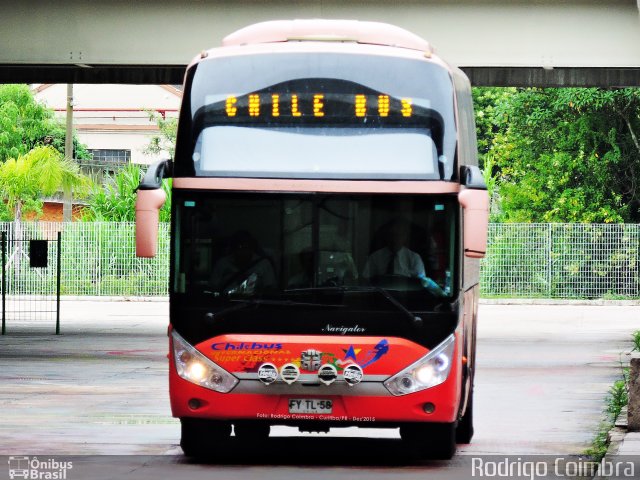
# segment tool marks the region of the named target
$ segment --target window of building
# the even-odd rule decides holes
[[[89,149],[89,152],[93,155],[93,159],[90,163],[101,165],[121,165],[129,163],[131,160],[131,150],[121,149]]]
[[[117,174],[119,170],[131,162],[131,150],[121,149],[87,149],[93,155],[92,159],[78,161],[83,173],[90,175],[94,178],[97,183],[102,182],[105,177]]]

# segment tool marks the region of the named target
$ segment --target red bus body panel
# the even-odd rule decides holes
[[[228,393],[219,393],[191,383],[179,377],[176,372],[173,353],[170,354],[170,393],[172,412],[174,417],[196,417],[234,420],[238,419],[266,421],[275,424],[311,420],[341,422],[348,424],[367,422],[454,422],[458,419],[461,391],[461,358],[460,339],[457,331],[451,370],[446,382],[434,387],[407,395],[395,396],[388,392],[381,395],[358,395],[358,387],[366,382],[368,376],[375,375],[380,383],[407,367],[428,353],[426,348],[402,338],[343,336],[306,336],[222,335],[198,344],[196,349],[236,376],[256,372],[262,363],[271,362],[279,368],[286,363],[294,363],[300,366],[301,351],[312,349],[323,353],[321,364],[331,363],[338,367],[352,362],[364,365],[364,382],[352,387],[348,395],[332,394],[333,385],[309,387],[309,394],[270,393],[271,386],[263,385],[256,379],[240,381],[256,383],[264,393],[233,393],[237,388]],[[297,398],[333,399],[333,412],[329,415],[307,414],[289,414],[289,400]],[[434,413],[426,414],[423,407],[428,402],[435,404]],[[376,359],[381,342],[389,348]],[[193,399],[198,400],[199,408],[190,408],[189,403]],[[301,375],[313,373],[301,367]]]

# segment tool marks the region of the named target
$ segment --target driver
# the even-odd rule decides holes
[[[407,221],[402,219],[396,218],[390,224],[386,232],[385,239],[386,246],[372,253],[367,260],[363,272],[363,278],[368,279],[386,275],[394,275],[412,278],[422,278],[426,277],[424,264],[419,254],[406,247],[409,236],[409,225]]]
[[[216,291],[224,291],[228,293],[253,293],[257,290],[270,289],[276,286],[275,273],[271,262],[265,254],[259,255],[260,251],[255,240],[251,234],[243,230],[235,233],[231,238],[231,253],[223,257],[216,263],[212,273],[211,282]]]

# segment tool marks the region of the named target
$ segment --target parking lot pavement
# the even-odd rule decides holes
[[[167,387],[167,346],[168,302],[63,301],[61,308],[61,336],[54,335],[55,325],[25,322],[7,322],[7,335],[0,338],[0,403],[3,413],[3,421],[0,427],[0,454],[13,454],[17,452],[57,454],[161,454],[179,439],[179,424],[170,415]]]
[[[473,444],[461,449],[469,453],[524,454],[579,454],[589,446],[601,421],[606,395],[614,380],[621,378],[623,354],[631,348],[632,332],[640,329],[640,306],[595,305],[484,305],[479,309],[476,390],[476,434]]]
[[[62,335],[54,336],[54,325],[7,322],[7,336],[0,337],[0,406],[4,415],[0,428],[0,455],[57,454],[129,454],[150,455],[179,454],[179,424],[170,414],[167,387],[167,345],[168,303],[163,301],[142,302],[64,301],[62,307]],[[461,446],[461,453],[525,454],[530,453],[572,454],[581,452],[589,443],[599,423],[606,391],[620,372],[619,353],[630,346],[630,332],[639,328],[638,307],[600,306],[482,305],[480,311],[475,411],[476,435],[471,445]],[[280,429],[275,432],[281,436],[291,432]],[[381,436],[398,435],[392,431]]]

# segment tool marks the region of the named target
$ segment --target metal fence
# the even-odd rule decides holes
[[[136,296],[159,296],[168,294],[169,260],[169,224],[160,224],[158,256],[153,259],[140,259],[135,256],[135,223],[87,222],[62,223],[58,222],[21,222],[19,235],[23,238],[55,239],[58,232],[62,232],[61,263],[61,295]],[[12,223],[0,224],[0,230],[7,232],[10,237],[16,237],[16,224]],[[28,293],[29,286],[22,287],[16,284],[10,293],[15,294]]]
[[[640,225],[634,224],[491,224],[489,231],[489,249],[487,257],[482,262],[481,287],[483,296],[566,298],[604,298],[617,299],[640,298]]]
[[[481,280],[482,294],[487,297],[600,298],[624,299],[640,297],[640,224],[491,224],[489,231],[489,249],[487,257],[482,261]],[[160,224],[158,256],[153,259],[139,259],[135,257],[134,223],[83,223],[24,222],[20,225],[24,233],[34,238],[55,239],[58,231],[62,231],[61,294],[67,295],[164,296],[168,291],[169,253],[169,225]],[[0,231],[13,231],[15,224],[0,224]]]

